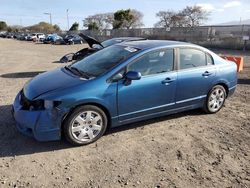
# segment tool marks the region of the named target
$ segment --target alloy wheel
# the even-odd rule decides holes
[[[103,123],[102,116],[98,112],[92,111],[88,110],[90,111],[86,111],[82,112],[76,116],[72,122],[71,127],[71,132],[74,138],[79,141],[90,141],[94,139],[94,138],[98,136],[102,129]]]
[[[208,107],[209,111],[213,112],[217,112],[222,106],[224,104],[225,98],[225,93],[223,89],[219,87],[217,88],[215,88],[211,93],[209,97],[208,103]]]

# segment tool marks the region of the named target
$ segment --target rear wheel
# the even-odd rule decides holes
[[[204,107],[204,111],[208,113],[215,113],[219,111],[223,106],[225,102],[226,96],[226,91],[224,87],[220,85],[215,85],[210,91],[207,97],[206,103],[205,103]]]
[[[107,127],[107,117],[105,113],[99,108],[95,106],[89,105],[85,105],[87,106],[82,106],[75,109],[65,121],[63,126],[66,139],[72,144],[75,145],[85,145],[94,142],[100,138],[104,133]]]

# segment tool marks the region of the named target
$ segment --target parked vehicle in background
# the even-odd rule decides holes
[[[84,34],[80,33],[79,36],[80,36],[88,43],[89,47],[90,48],[84,48],[79,51],[75,53],[71,53],[67,54],[60,59],[61,64],[62,63],[65,63],[73,61],[80,60],[89,55],[103,48],[119,43],[131,41],[135,41],[146,40],[145,38],[135,37],[122,37],[109,39],[105,41],[101,42],[100,42],[93,38]]]
[[[2,38],[6,38],[7,34],[7,31],[1,31],[0,34],[1,39]]]
[[[83,43],[83,39],[78,35],[66,35],[64,38],[64,43],[67,44],[71,45],[76,44],[82,44]]]
[[[7,32],[6,38],[14,38],[14,33],[10,33],[12,32],[8,33]]]
[[[19,33],[15,34],[15,39],[20,40],[22,40],[25,36],[27,34],[23,33]]]
[[[63,40],[64,39],[60,36],[56,34],[51,34],[47,35],[48,36],[44,39],[43,43],[48,44],[61,44]]]
[[[15,39],[20,40],[20,36],[21,37],[23,33],[16,33],[14,37]]]
[[[27,36],[27,41],[34,41],[35,38],[36,40],[36,34],[34,33],[30,34]]]
[[[13,106],[13,113],[19,131],[40,141],[59,140],[62,132],[68,141],[75,145],[82,145],[92,143],[101,137],[109,127],[113,127],[192,109],[201,108],[207,113],[216,113],[222,108],[226,98],[234,93],[237,83],[237,68],[235,63],[223,59],[214,53],[202,47],[192,44],[174,41],[164,41],[146,40],[120,43],[110,46],[98,51],[71,65],[56,69],[39,75],[30,80],[16,96]]]
[[[34,41],[43,42],[43,41],[45,38],[45,34],[41,33],[33,33],[27,37],[27,40],[30,41]]]
[[[27,40],[28,39],[28,35],[29,36],[31,35],[28,33],[24,33],[20,38],[19,40]]]

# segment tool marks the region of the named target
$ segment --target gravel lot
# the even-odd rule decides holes
[[[84,45],[64,46],[57,46],[31,43],[4,39],[0,39],[0,164],[0,187],[136,187],[250,187],[250,53],[245,53],[245,69],[239,76],[239,83],[235,95],[227,100],[225,106],[219,113],[212,115],[207,115],[200,111],[196,110],[124,126],[110,131],[94,144],[82,147],[72,147],[64,141],[40,143],[30,138],[23,136],[17,132],[14,121],[11,115],[11,105],[16,94],[21,89],[25,82],[37,74],[63,65],[55,62],[64,54],[81,49]],[[240,52],[216,51],[219,53],[240,54]]]

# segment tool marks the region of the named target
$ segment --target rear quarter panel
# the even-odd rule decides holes
[[[235,89],[237,85],[237,65],[233,62],[225,60],[221,58],[216,58],[215,62],[217,69],[217,77],[215,85],[219,83],[221,83],[226,84],[228,88],[227,88],[230,93],[231,90],[235,90]]]

